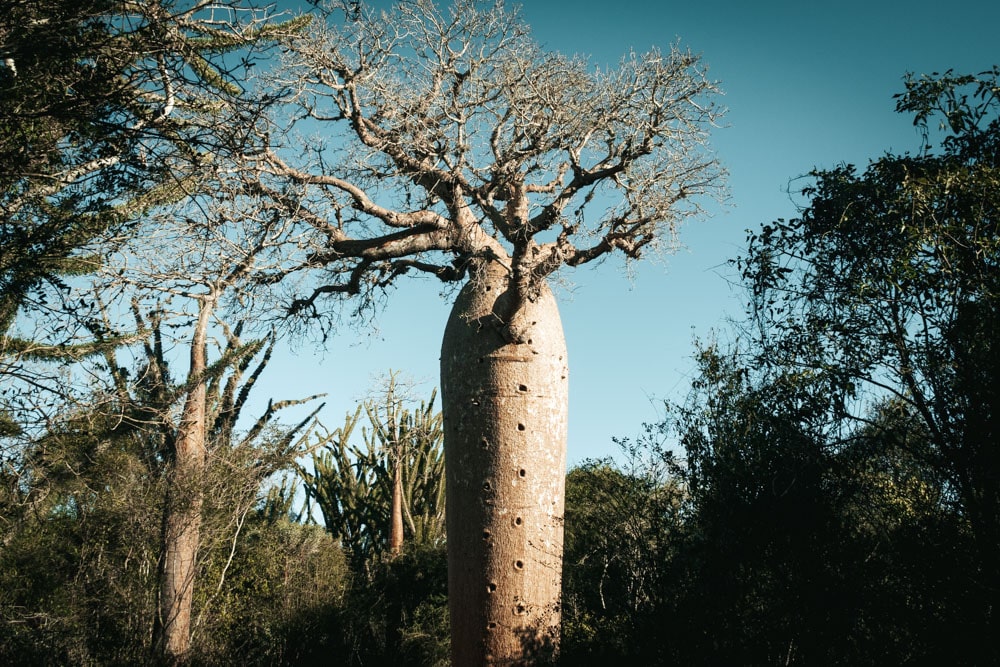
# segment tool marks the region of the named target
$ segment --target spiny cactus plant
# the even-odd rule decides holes
[[[319,445],[313,453],[311,470],[304,466],[299,469],[308,498],[320,509],[327,528],[341,543],[356,568],[365,570],[381,556],[401,553],[404,542],[432,544],[444,541],[444,470],[442,418],[434,409],[436,390],[413,409],[407,409],[397,390],[395,374],[390,374],[385,394],[366,400],[352,413],[347,413],[343,426],[331,431],[319,430]],[[352,438],[363,414],[369,422],[361,428],[361,444],[353,444]]]

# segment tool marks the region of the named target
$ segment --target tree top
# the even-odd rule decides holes
[[[578,266],[616,252],[637,260],[647,248],[673,248],[678,223],[701,210],[700,202],[721,192],[722,170],[706,145],[708,133],[723,112],[714,102],[718,90],[692,53],[677,48],[626,54],[615,68],[594,67],[584,58],[546,51],[531,38],[528,26],[502,2],[458,0],[445,9],[430,0],[405,0],[388,11],[376,12],[363,3],[336,1],[325,6],[323,19],[287,41],[287,59],[277,78],[297,110],[294,124],[322,138],[302,146],[272,127],[271,148],[254,162],[262,175],[260,187],[313,229],[313,252],[296,269],[324,266],[326,282],[294,307],[313,310],[322,294],[365,294],[414,269],[448,281],[463,279],[484,262],[497,261],[509,271],[510,281],[525,299],[559,266]]]

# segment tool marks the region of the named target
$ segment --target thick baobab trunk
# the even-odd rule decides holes
[[[169,475],[164,519],[158,614],[154,628],[154,650],[160,660],[169,664],[178,664],[186,661],[190,646],[190,628],[203,499],[203,479],[206,461],[206,381],[202,376],[190,390],[186,398],[176,436],[173,460]],[[201,377],[206,369],[206,340],[211,304],[207,301],[202,303],[198,321],[191,345],[189,379]]]
[[[508,289],[506,270],[494,263],[466,285],[457,298],[445,331],[441,358],[446,467],[448,568],[453,664],[457,667],[545,664],[556,655],[559,635],[568,390],[566,348],[556,301],[545,285],[538,297],[522,305],[524,343],[510,343],[503,334],[514,296]]]

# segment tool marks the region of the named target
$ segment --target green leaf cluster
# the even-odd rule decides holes
[[[884,155],[861,170],[849,165],[814,173],[803,193],[808,201],[796,219],[771,222],[749,233],[747,251],[735,261],[747,290],[748,318],[730,348],[715,343],[698,347],[691,396],[640,440],[652,461],[638,471],[598,461],[571,472],[567,492],[566,663],[598,665],[625,658],[633,664],[780,664],[785,665],[996,664],[995,592],[1000,588],[1000,395],[999,188],[1000,104],[997,69],[974,75],[909,77],[898,110],[913,113],[927,140],[918,155]],[[664,466],[677,493],[678,509],[650,513],[655,487],[643,482]],[[647,581],[642,604],[629,607],[614,596]],[[651,565],[653,576],[615,578],[622,572],[642,572]],[[631,540],[628,527],[639,523],[645,540]],[[937,130],[928,126],[933,117],[945,119]]]

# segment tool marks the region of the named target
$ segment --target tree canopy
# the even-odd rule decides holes
[[[673,244],[676,226],[719,190],[721,170],[704,142],[721,109],[698,58],[678,48],[628,55],[610,69],[544,50],[503,2],[404,0],[382,14],[364,3],[335,1],[291,23],[239,2],[14,1],[0,18],[0,565],[0,662],[138,663],[166,644],[171,586],[189,618],[171,631],[178,646],[152,657],[175,662],[280,664],[333,659],[348,664],[447,664],[449,624],[494,631],[492,610],[449,615],[444,546],[445,480],[441,433],[463,425],[457,456],[470,491],[446,514],[492,521],[471,527],[470,591],[500,600],[522,656],[554,660],[562,614],[562,664],[995,664],[1000,559],[1000,330],[1000,70],[907,77],[896,110],[913,118],[924,139],[915,151],[810,173],[797,216],[756,227],[736,264],[749,309],[732,344],[700,343],[690,397],[624,447],[620,459],[583,462],[565,476],[547,436],[565,423],[563,403],[542,404],[566,385],[564,346],[529,375],[527,365],[547,353],[541,333],[562,339],[546,277],[614,254],[630,261]],[[251,391],[267,390],[265,368],[283,332],[251,329],[279,308],[257,289],[286,289],[292,314],[327,318],[342,295],[365,302],[412,271],[467,284],[449,328],[463,328],[449,380],[453,411],[442,419],[430,400],[408,410],[395,391],[365,402],[335,431],[306,439],[315,411],[282,426],[275,416],[298,401],[274,401],[249,421]],[[557,612],[538,627],[515,624],[533,605]],[[515,587],[538,563],[549,594]],[[182,552],[187,568],[165,583],[166,554]],[[565,581],[554,585],[565,519]],[[324,527],[310,525],[303,498],[322,512]],[[258,58],[274,60],[267,77],[252,77]],[[545,327],[516,316],[526,311],[552,317]],[[349,439],[366,412],[362,446]],[[326,138],[299,144],[299,130]]]
[[[313,226],[314,248],[300,268],[323,267],[318,288],[293,302],[293,311],[322,312],[322,296],[333,294],[367,294],[406,272],[421,271],[449,282],[466,278],[471,260],[495,257],[509,270],[522,300],[534,295],[542,280],[560,267],[580,265],[614,252],[636,259],[649,247],[673,247],[677,223],[698,210],[703,197],[719,193],[721,170],[706,146],[707,132],[722,112],[715,104],[716,87],[700,66],[697,56],[679,49],[626,55],[617,67],[601,70],[583,59],[545,51],[533,39],[515,11],[501,3],[461,0],[444,9],[429,0],[411,0],[379,14],[363,3],[330,2],[328,18],[287,42],[291,52],[280,82],[292,91],[291,101],[329,140],[291,151],[276,138],[285,128],[271,128],[272,149],[260,158],[258,169],[298,186],[288,194],[268,185],[291,214]]]

